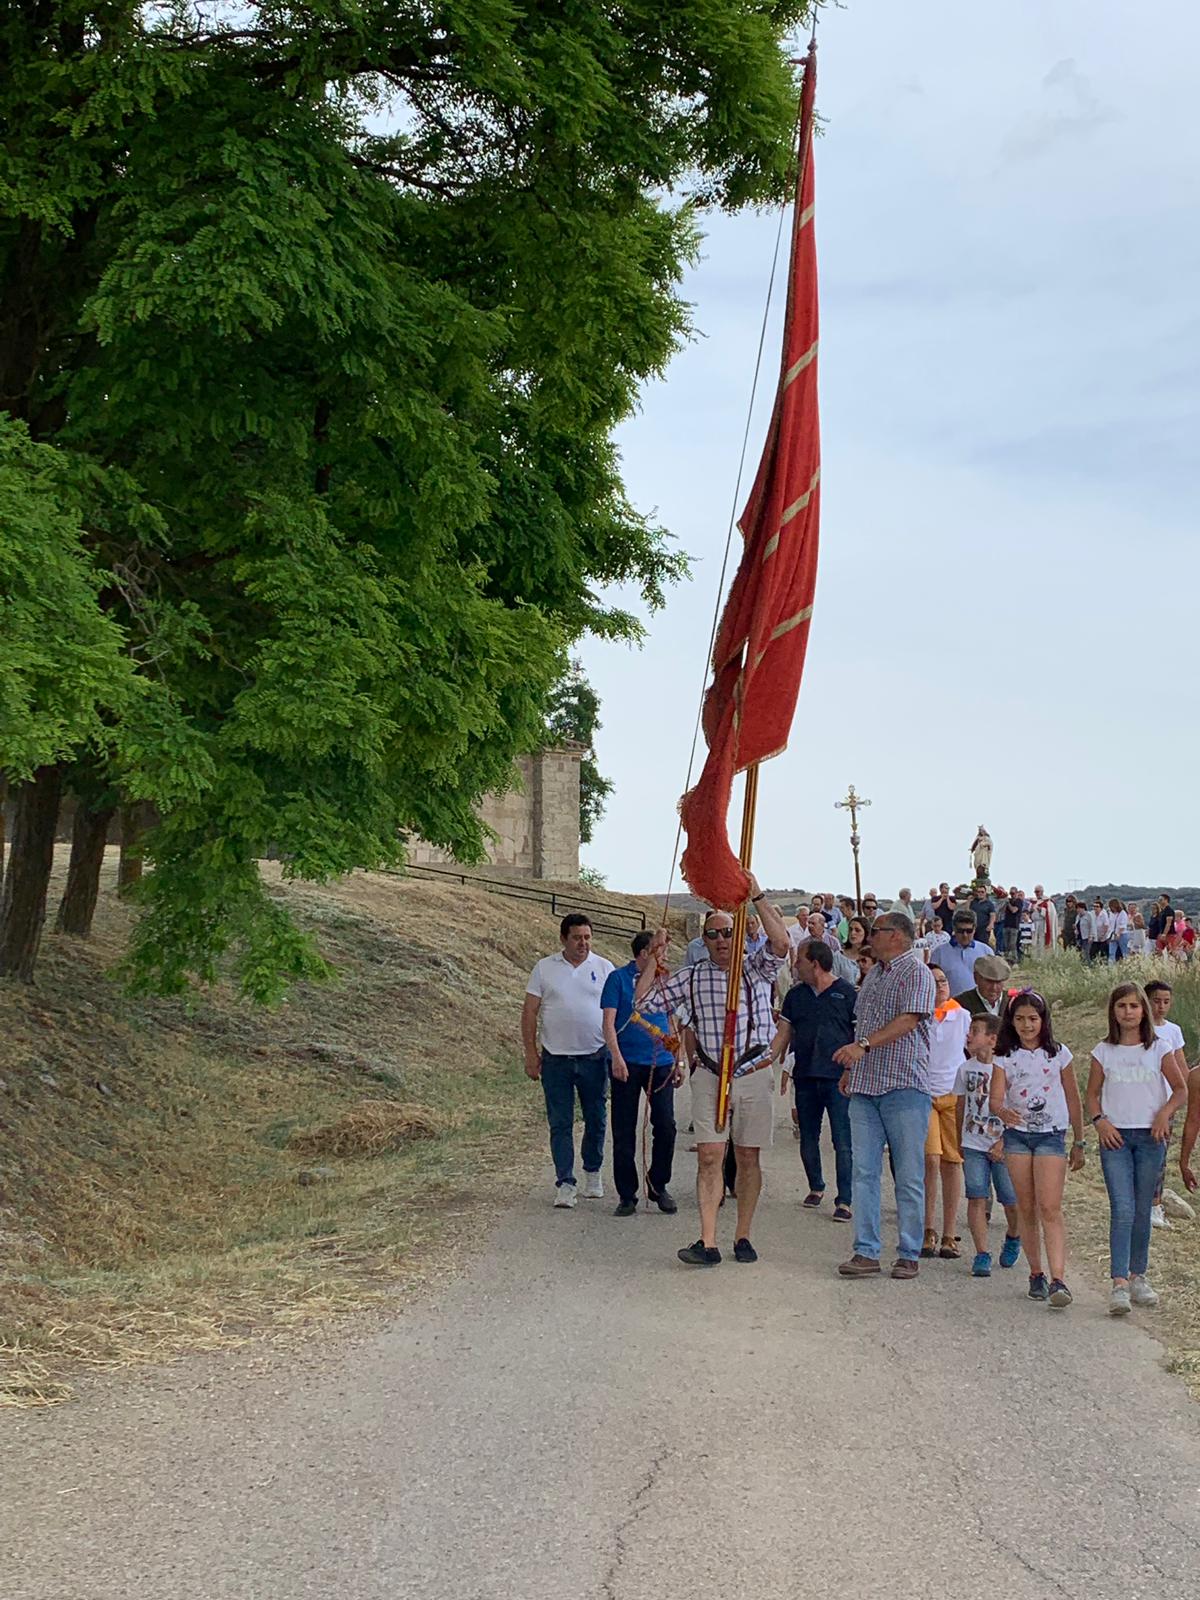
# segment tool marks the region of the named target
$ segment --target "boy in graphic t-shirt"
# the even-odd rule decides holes
[[[958,1071],[954,1092],[958,1095],[958,1110],[965,1185],[968,1202],[968,1222],[975,1250],[971,1274],[982,1277],[991,1276],[992,1257],[988,1248],[988,1216],[992,1191],[1005,1209],[1006,1235],[999,1259],[1000,1267],[1011,1268],[1019,1259],[1020,1243],[1016,1194],[1003,1157],[1003,1126],[989,1108],[992,1063],[1000,1024],[996,1016],[984,1015],[973,1018],[967,1038],[968,1059]]]

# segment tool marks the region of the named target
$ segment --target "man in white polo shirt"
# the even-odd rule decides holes
[[[605,1142],[608,1054],[603,1035],[601,996],[613,963],[591,951],[592,924],[585,914],[575,913],[564,917],[560,925],[561,953],[538,960],[528,982],[521,1019],[526,1074],[543,1085],[556,1178],[555,1207],[575,1207],[578,1193],[574,1163],[574,1112],[577,1093],[584,1125],[581,1147],[584,1198],[603,1199],[601,1172]]]

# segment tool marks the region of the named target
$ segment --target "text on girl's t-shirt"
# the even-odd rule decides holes
[[[1174,1047],[1168,1039],[1156,1037],[1151,1046],[1099,1043],[1092,1050],[1093,1058],[1100,1063],[1104,1075],[1100,1096],[1101,1112],[1118,1128],[1149,1128],[1157,1113],[1170,1097],[1171,1089],[1162,1072],[1163,1058],[1171,1056]]]

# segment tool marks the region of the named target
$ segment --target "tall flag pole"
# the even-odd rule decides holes
[[[733,1073],[759,763],[786,749],[802,676],[816,581],[820,498],[820,453],[817,381],[818,305],[815,239],[813,150],[816,47],[814,38],[805,57],[800,99],[797,179],[781,369],[769,430],[753,488],[739,522],[745,548],[723,612],[713,652],[713,678],[705,699],[702,719],[709,752],[699,780],[681,802],[682,822],[689,838],[681,869],[694,893],[710,905],[735,912],[717,1111],[717,1128],[724,1128]],[[743,770],[747,776],[739,854],[733,855],[726,828],[734,776]]]

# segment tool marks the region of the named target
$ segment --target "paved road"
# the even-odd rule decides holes
[[[1200,1567],[1200,1412],[1161,1367],[1159,1348],[1130,1322],[1110,1323],[1099,1295],[1082,1290],[1064,1315],[1026,1301],[1021,1269],[972,1282],[964,1264],[926,1263],[918,1283],[841,1283],[831,1269],[849,1247],[848,1229],[798,1210],[797,1151],[786,1135],[771,1153],[758,1266],[691,1271],[674,1262],[675,1248],[695,1236],[694,1216],[612,1219],[610,1203],[554,1213],[543,1190],[519,1198],[467,1272],[437,1300],[359,1338],[283,1362],[208,1361],[93,1390],[80,1405],[8,1419],[0,1430],[0,1592],[9,1600],[284,1600],[312,1596],[354,1600],[697,1600],[827,1593],[839,1600],[1044,1600],[1048,1596],[1160,1600],[1193,1587]],[[677,1188],[688,1191],[692,1161],[682,1157]]]

